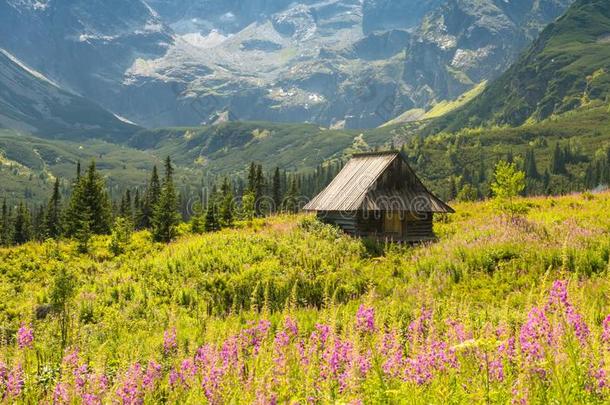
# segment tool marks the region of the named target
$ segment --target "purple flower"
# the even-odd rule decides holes
[[[572,327],[577,338],[582,345],[586,345],[588,338],[590,334],[590,331],[586,323],[581,316],[573,307],[569,306],[566,310],[566,314],[569,322]]]
[[[413,342],[419,342],[423,341],[425,337],[429,330],[431,322],[432,316],[432,311],[422,308],[420,316],[411,323],[408,328],[409,335],[409,339]]]
[[[552,337],[551,326],[544,311],[536,307],[535,307],[529,312],[527,322],[521,327],[519,339],[521,347],[521,350],[528,360],[533,361],[541,360],[544,356],[544,346],[552,344]]]
[[[17,397],[21,394],[24,387],[24,376],[23,369],[20,363],[14,367],[8,375],[6,385],[6,389],[10,397]]]
[[[294,337],[298,336],[298,327],[296,322],[289,316],[287,316],[284,321],[284,327],[286,331],[290,333]]]
[[[593,368],[590,372],[591,376],[595,382],[595,390],[599,392],[608,386],[607,374],[606,372],[603,361],[597,368]]]
[[[32,348],[34,337],[33,330],[25,325],[26,324],[22,322],[18,330],[17,335],[17,342],[20,349]]]
[[[381,352],[385,360],[382,366],[382,369],[385,374],[396,378],[403,370],[404,359],[402,346],[399,341],[398,334],[395,330],[391,332],[385,333],[382,339]]]
[[[610,348],[610,315],[607,315],[603,322],[603,324],[602,341],[606,344],[607,348]]]
[[[363,305],[361,305],[358,310],[356,316],[356,328],[359,332],[364,333],[373,333],[375,330],[375,312],[374,308]]]
[[[151,360],[149,362],[145,372],[142,378],[142,385],[143,389],[147,391],[151,391],[154,387],[155,383],[161,378],[162,369],[161,365]]]
[[[142,369],[140,363],[134,363],[127,371],[124,375],[118,389],[117,389],[116,393],[123,405],[138,405],[143,403],[143,394],[140,389],[142,377]]]
[[[174,353],[177,349],[177,335],[176,330],[177,329],[173,328],[164,332],[163,347],[163,351],[166,356]]]
[[[67,404],[70,402],[70,398],[67,386],[63,383],[57,383],[57,384],[54,389],[53,394],[53,404],[56,405],[60,405]]]

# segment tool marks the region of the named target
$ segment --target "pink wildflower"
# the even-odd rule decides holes
[[[361,305],[358,310],[356,316],[356,328],[359,332],[364,333],[373,333],[375,330],[375,312],[374,308],[363,305]]]
[[[165,355],[169,355],[173,353],[177,350],[177,335],[176,330],[177,329],[173,328],[164,332],[163,347],[163,351]]]
[[[33,330],[25,325],[25,323],[21,323],[21,325],[17,333],[17,342],[20,349],[32,348],[34,337]]]
[[[53,404],[56,405],[60,405],[67,404],[70,402],[70,398],[67,386],[63,383],[58,383],[55,387],[53,393]]]

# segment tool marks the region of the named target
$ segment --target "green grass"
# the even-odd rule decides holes
[[[334,379],[316,379],[325,355],[310,357],[316,368],[305,368],[298,360],[297,339],[288,354],[290,373],[271,380],[277,354],[273,337],[263,338],[258,355],[246,350],[241,355],[250,383],[235,375],[228,376],[222,390],[223,401],[254,401],[260,389],[268,395],[274,391],[282,402],[312,396],[319,402],[348,402],[359,398],[372,403],[401,402],[401,398],[417,396],[423,404],[451,399],[453,403],[507,402],[516,395],[526,395],[532,403],[572,401],[601,404],[608,399],[608,391],[586,388],[595,382],[587,367],[609,357],[599,339],[603,319],[610,311],[608,275],[610,271],[610,216],[610,193],[522,200],[530,211],[515,221],[497,214],[492,202],[456,204],[456,215],[438,217],[435,226],[440,242],[418,247],[377,246],[350,238],[305,216],[280,217],[240,224],[239,228],[201,236],[185,234],[168,246],[151,243],[148,232],[136,233],[125,254],[115,257],[108,252],[108,237],[95,238],[89,255],[78,254],[75,242],[47,242],[0,250],[0,325],[4,338],[0,350],[1,358],[10,365],[21,360],[28,377],[23,402],[36,402],[49,397],[58,378],[72,384],[72,372],[61,376],[56,371],[63,355],[59,335],[59,316],[54,313],[36,318],[49,303],[60,268],[68,269],[75,279],[75,293],[68,303],[69,324],[68,345],[80,350],[80,358],[94,372],[108,375],[111,388],[105,395],[109,402],[131,364],[156,359],[166,373],[206,342],[214,346],[260,319],[270,319],[272,331],[281,331],[284,317],[290,316],[299,323],[299,339],[306,339],[319,323],[330,324],[338,337],[352,342],[360,353],[381,351],[384,330],[396,330],[407,353],[417,353],[425,348],[409,341],[409,325],[420,316],[423,307],[433,311],[429,338],[448,339],[449,319],[464,326],[467,340],[455,345],[460,368],[435,369],[429,381],[423,384],[396,378],[381,369],[385,357],[373,358],[373,371],[363,379],[355,378],[346,390],[339,390]],[[485,356],[494,354],[505,336],[518,336],[532,306],[544,306],[553,280],[568,279],[569,298],[592,330],[589,347],[581,348],[570,333],[560,341],[556,358],[533,364],[521,357],[505,363],[503,380],[484,378]],[[205,403],[199,381],[187,389],[171,388],[164,377],[145,402]],[[353,329],[355,311],[361,304],[375,309],[377,332],[369,338]],[[33,349],[17,350],[14,335],[21,321],[34,328],[35,338]],[[169,356],[163,354],[163,331],[177,328],[177,345]],[[529,373],[542,366],[549,380]],[[70,392],[79,395],[75,385],[67,385]],[[561,322],[561,316],[548,314],[551,320]],[[582,357],[574,364],[571,356]]]
[[[610,92],[610,46],[601,39],[610,32],[610,4],[603,0],[579,0],[572,5],[565,15],[545,29],[534,43],[509,70],[485,89],[482,94],[464,107],[446,116],[433,126],[438,130],[452,131],[465,127],[486,124],[509,124],[515,126],[520,125],[530,120],[539,121],[554,115],[585,106],[594,101],[608,101],[607,96]]]

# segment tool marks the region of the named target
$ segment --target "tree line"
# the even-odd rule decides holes
[[[217,184],[212,184],[205,188],[205,195],[189,195],[184,190],[179,191],[174,181],[174,168],[169,157],[165,161],[162,175],[154,165],[146,186],[123,190],[119,198],[112,202],[104,179],[99,172],[93,160],[82,173],[80,161],[76,166],[76,177],[70,181],[68,197],[63,197],[61,190],[61,180],[56,178],[51,196],[46,204],[32,209],[23,200],[15,207],[8,205],[6,198],[2,201],[0,216],[0,246],[20,245],[32,240],[67,238],[77,240],[79,250],[87,252],[92,235],[112,235],[111,249],[117,253],[134,230],[149,230],[154,240],[160,242],[169,242],[176,237],[179,224],[187,221],[192,232],[199,233],[215,231],[233,226],[235,220],[246,220],[278,213],[296,213],[308,199],[327,185],[343,166],[342,161],[321,165],[310,173],[289,173],[276,168],[266,173],[261,164],[251,163],[248,168],[246,177],[225,177]]]

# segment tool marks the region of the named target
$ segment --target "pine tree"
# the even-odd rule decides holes
[[[527,179],[537,179],[540,177],[537,166],[536,161],[535,155],[533,149],[529,148],[526,152],[524,162],[524,169]]]
[[[153,224],[153,219],[155,208],[158,204],[161,192],[161,187],[159,179],[157,167],[154,165],[151,178],[142,203],[140,223],[140,228],[151,228]]]
[[[204,230],[207,232],[212,232],[217,231],[221,229],[221,225],[218,219],[218,214],[216,204],[213,202],[211,202],[208,207],[205,218]]]
[[[168,155],[165,164],[165,175],[161,189],[159,200],[154,209],[152,221],[153,229],[153,237],[155,241],[169,243],[176,235],[176,228],[179,222],[180,218],[178,211],[178,198],[173,181],[173,169],[170,158]]]
[[[222,226],[229,227],[233,226],[234,214],[234,197],[231,185],[228,178],[225,179],[221,188],[222,200],[220,210],[220,218]]]
[[[9,246],[12,242],[12,229],[10,215],[8,207],[6,198],[4,198],[1,211],[0,224],[0,246]]]
[[[69,236],[75,236],[80,233],[81,229],[86,223],[87,231],[93,234],[107,234],[110,232],[112,215],[110,202],[105,187],[105,183],[103,179],[96,170],[95,162],[92,161],[86,172],[75,185],[66,214],[66,218],[67,232]]]
[[[61,197],[59,187],[60,182],[58,177],[56,179],[52,194],[47,207],[47,211],[45,219],[45,236],[51,238],[57,238],[61,236],[62,232]]]
[[[296,175],[293,175],[290,180],[290,184],[288,190],[284,199],[284,210],[287,212],[294,213],[298,212],[299,207],[298,206],[298,199],[299,195],[298,186],[298,181]]]
[[[76,178],[76,182],[78,182],[80,180],[81,176],[81,164],[80,160],[77,161]]]
[[[119,216],[127,220],[131,221],[133,217],[133,213],[131,197],[131,190],[127,189],[121,200],[121,204],[119,210]]]
[[[282,201],[281,184],[281,178],[280,171],[279,167],[276,167],[273,177],[272,186],[272,197],[274,206],[273,208],[273,212],[278,212],[280,209]]]
[[[46,237],[46,225],[45,221],[46,215],[45,209],[43,205],[40,205],[36,213],[33,217],[33,223],[32,221],[33,229],[33,239],[41,241]]]
[[[552,156],[550,166],[550,173],[555,174],[565,174],[566,170],[565,165],[564,155],[558,143],[556,143]]]
[[[193,208],[194,214],[191,219],[190,225],[191,227],[191,232],[197,234],[201,234],[205,232],[205,213],[202,206],[201,202],[196,202]]]
[[[31,240],[32,240],[33,234],[31,214],[23,202],[21,202],[18,207],[14,222],[13,231],[13,243],[18,245],[23,244]]]
[[[142,208],[140,199],[140,195],[139,188],[136,188],[134,199],[133,221],[134,227],[136,229],[141,229],[142,213]]]

